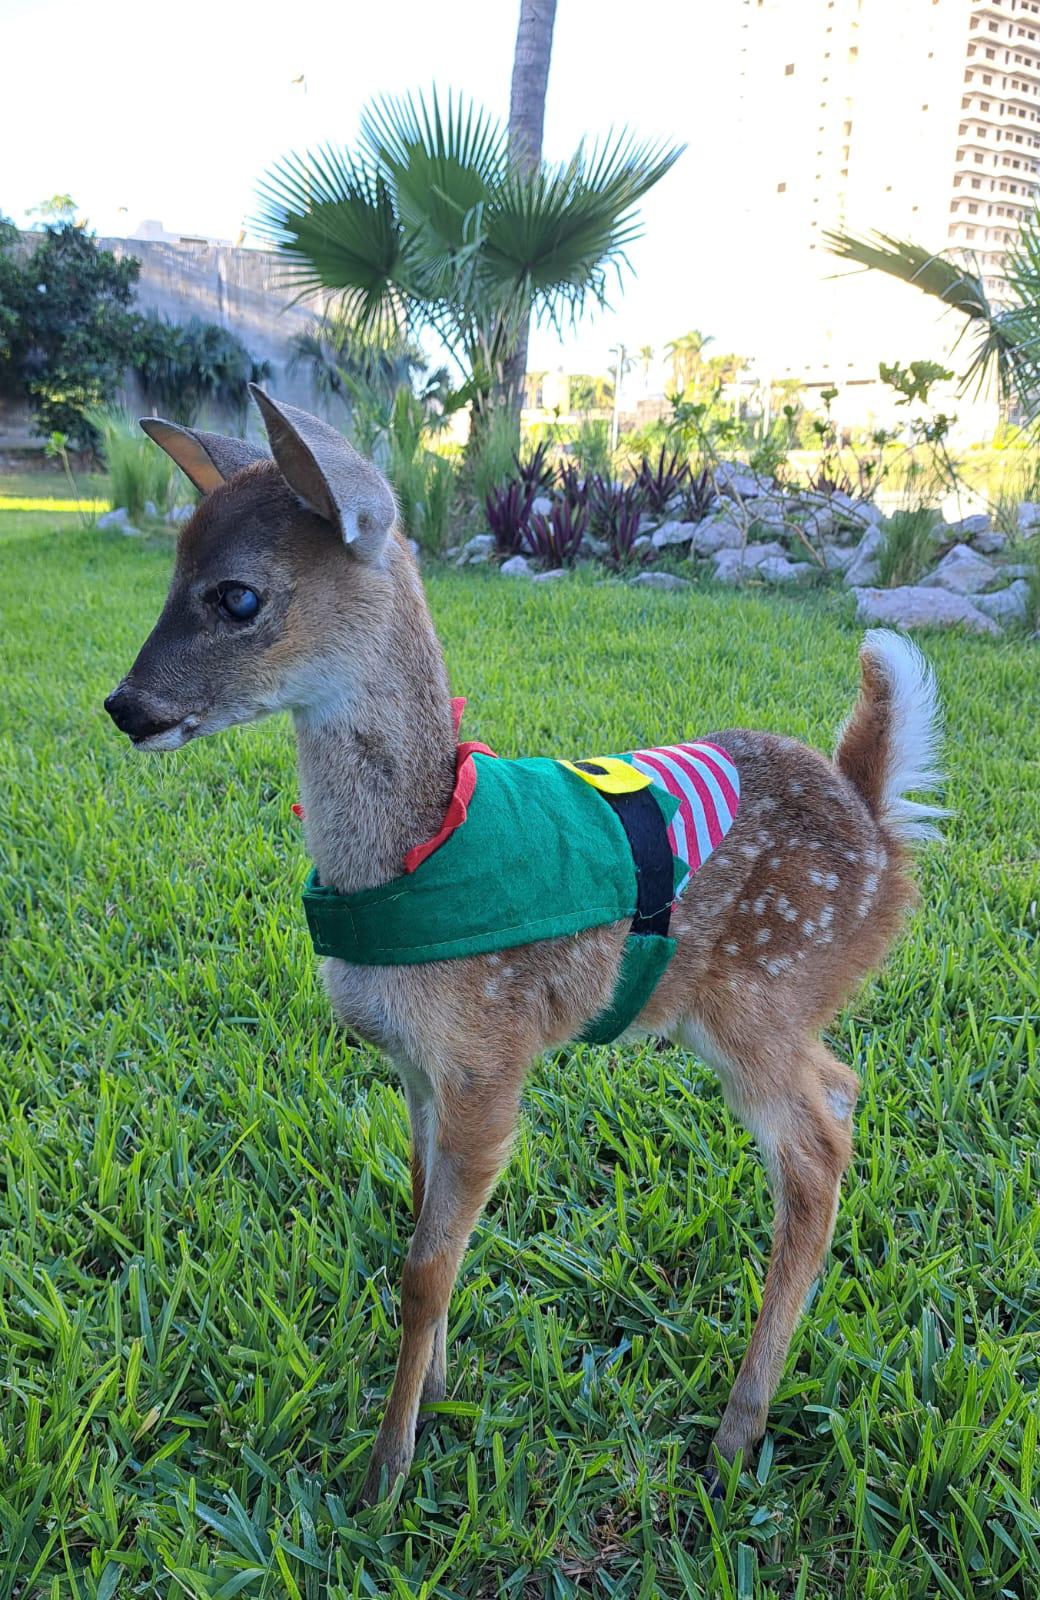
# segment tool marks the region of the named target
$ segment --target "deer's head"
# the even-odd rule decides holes
[[[332,427],[295,408],[278,404],[253,386],[269,439],[271,455],[247,441],[191,430],[160,419],[143,419],[143,429],[181,468],[205,497],[179,534],[174,572],[163,610],[129,672],[104,703],[117,726],[142,750],[173,750],[194,737],[279,710],[320,715],[325,707],[348,704],[377,645],[396,566],[410,560],[393,530],[396,508],[387,482]]]

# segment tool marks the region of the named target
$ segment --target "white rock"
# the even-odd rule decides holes
[[[568,575],[568,570],[564,568],[559,568],[533,574],[532,581],[539,582],[544,582],[564,578]]]
[[[457,566],[481,562],[489,560],[495,549],[495,537],[490,534],[479,534],[470,538],[462,547],[456,561]]]
[[[820,570],[811,562],[792,562],[782,556],[768,558],[757,565],[755,569],[757,576],[770,583],[781,584],[792,582],[815,570]]]
[[[659,549],[673,545],[690,543],[700,525],[696,523],[669,520],[661,524],[651,536],[653,547]]]
[[[745,564],[751,567],[756,568],[772,560],[787,561],[787,550],[784,545],[774,540],[760,543],[748,543],[744,555]]]
[[[673,574],[662,572],[644,572],[639,574],[630,581],[634,585],[640,585],[661,590],[677,590],[686,588],[691,586],[689,581]]]
[[[976,607],[990,617],[1001,623],[1025,621],[1029,591],[1029,583],[1024,579],[1017,579],[1004,589],[988,594],[980,594],[973,597],[972,602]]]
[[[834,533],[838,525],[834,512],[827,508],[820,508],[810,512],[808,516],[803,519],[802,526],[805,533],[810,540],[820,541],[824,538]]]
[[[172,507],[167,513],[165,520],[169,525],[177,525],[185,522],[191,518],[196,508],[193,503]]]
[[[828,543],[824,545],[822,552],[826,571],[845,571],[853,559],[856,552],[854,547],[836,545]]]
[[[158,510],[154,501],[150,500],[146,500],[143,510],[146,517],[153,519],[157,518],[159,514]]]
[[[741,463],[723,461],[715,466],[713,475],[717,490],[732,497],[743,499],[759,496],[773,488],[772,480],[759,476]]]
[[[1019,531],[1026,534],[1030,533],[1040,521],[1040,503],[1024,501],[1019,505],[1018,518]]]
[[[996,530],[985,529],[971,537],[971,544],[974,549],[985,555],[1000,553],[1007,545],[1007,536],[1003,533]]]
[[[142,537],[142,531],[133,525],[127,523],[120,525],[119,531],[123,536],[130,537]]]
[[[878,563],[878,555],[885,539],[885,531],[882,525],[872,525],[865,530],[853,553],[852,558],[845,569],[845,581],[851,586],[859,586],[872,584],[877,575]]]
[[[991,563],[971,549],[967,544],[959,543],[947,552],[933,572],[921,580],[921,587],[939,587],[960,595],[973,595],[985,588],[995,578],[997,570]]]
[[[863,499],[850,499],[848,505],[844,508],[845,520],[851,520],[860,525],[871,526],[876,526],[883,522],[883,513],[873,502]]]
[[[530,562],[523,554],[516,554],[502,563],[500,570],[503,575],[510,576],[523,576],[528,577],[532,575]]]
[[[948,533],[965,540],[975,540],[975,536],[986,533],[990,530],[991,522],[989,515],[985,513],[980,513],[967,516],[957,521],[951,522],[947,529]]]
[[[1029,580],[1035,569],[1031,563],[1012,563],[1001,567],[998,570],[1001,577],[1012,579],[1024,578]]]
[[[772,561],[788,566],[786,547],[775,541],[757,544],[751,543],[741,549],[725,548],[718,550],[714,557],[714,575],[719,582],[738,583],[762,564]]]
[[[742,582],[752,570],[744,560],[744,552],[738,549],[722,548],[716,554],[714,560],[714,576],[718,582],[736,584]]]
[[[531,512],[534,514],[540,514],[546,517],[550,517],[553,507],[553,500],[547,496],[542,495],[534,497],[531,503]]]
[[[120,529],[130,524],[129,511],[124,507],[117,507],[97,518],[96,526],[99,530]]]
[[[879,622],[904,628],[961,624],[975,631],[994,634],[1000,631],[996,623],[981,611],[966,597],[941,588],[913,586],[888,589],[865,587],[853,589],[857,602],[857,616],[860,621]]]
[[[633,554],[642,554],[652,548],[652,540],[650,534],[641,534],[633,541],[632,548]]]

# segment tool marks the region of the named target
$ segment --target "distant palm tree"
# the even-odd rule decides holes
[[[712,336],[703,333],[697,329],[691,329],[685,334],[667,344],[665,350],[671,361],[673,391],[681,395],[693,382],[697,369],[701,363],[701,354],[707,343],[711,342]]]
[[[485,114],[460,100],[442,105],[435,94],[427,104],[422,98],[378,101],[364,113],[357,153],[329,148],[283,159],[262,182],[258,228],[285,256],[288,280],[301,292],[319,288],[340,291],[342,313],[359,331],[409,332],[425,324],[439,336],[464,374],[478,418],[486,416],[526,318],[533,312],[558,326],[579,315],[589,301],[605,305],[609,270],[621,273],[627,247],[638,232],[636,204],[677,160],[680,149],[636,142],[623,132],[579,152],[561,168],[538,167],[526,176],[510,161],[506,133]]]
[[[557,0],[521,0],[512,74],[508,136],[509,156],[520,172],[529,175],[536,172],[541,162],[545,103]],[[506,399],[516,414],[518,430],[527,360],[530,319],[527,315],[518,328],[513,346],[505,365]]]
[[[1040,417],[1040,212],[1023,224],[1016,241],[1005,254],[1003,274],[1008,298],[1004,304],[992,301],[986,291],[983,271],[974,252],[933,253],[916,244],[878,231],[864,237],[838,230],[824,234],[825,243],[835,255],[866,268],[882,271],[932,296],[965,319],[958,341],[973,332],[976,341],[968,365],[961,378],[962,391],[981,388],[994,378],[1004,407],[1019,406],[1028,422]]]

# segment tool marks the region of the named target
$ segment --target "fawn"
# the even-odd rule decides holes
[[[363,1493],[371,1501],[412,1462],[420,1408],[445,1396],[448,1300],[470,1235],[508,1154],[526,1069],[542,1051],[579,1036],[615,997],[626,952],[651,923],[672,953],[623,1025],[691,1047],[717,1070],[728,1105],[758,1141],[775,1200],[774,1239],[759,1315],[714,1442],[727,1461],[759,1440],[799,1314],[830,1243],[859,1081],[818,1038],[858,982],[880,963],[914,898],[907,851],[942,812],[903,797],[937,782],[938,705],[933,675],[914,646],[893,632],[874,631],[862,645],[860,694],[832,761],[791,739],[739,729],[625,760],[548,764],[567,805],[601,806],[639,892],[660,868],[660,832],[672,815],[667,873],[677,852],[675,801],[648,781],[670,767],[700,774],[715,797],[715,831],[689,887],[651,907],[610,900],[577,931],[462,952],[388,964],[331,957],[323,978],[340,1021],[388,1053],[400,1075],[411,1124],[414,1234],[402,1272],[402,1345]],[[462,778],[471,759],[479,763],[478,797],[494,769],[523,768],[460,745],[441,651],[387,483],[333,428],[254,389],[272,450],[148,418],[141,424],[204,495],[179,535],[172,583],[162,613],[129,672],[104,705],[140,750],[174,750],[190,739],[285,709],[294,719],[306,842],[323,892],[369,910],[376,941],[396,909],[381,888],[403,883],[402,866],[421,840],[432,870],[441,836],[468,838]],[[647,829],[649,866],[632,840]]]

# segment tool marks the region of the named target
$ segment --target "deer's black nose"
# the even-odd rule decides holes
[[[115,723],[118,729],[135,741],[141,740],[163,731],[172,725],[169,717],[157,716],[153,707],[146,698],[127,683],[121,683],[105,700],[104,707]]]

